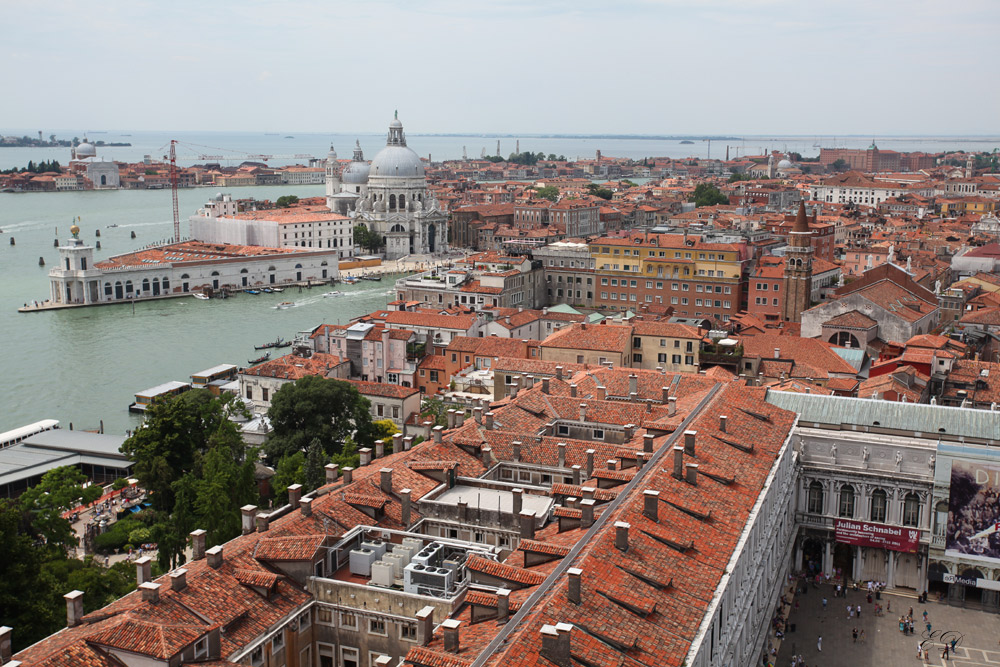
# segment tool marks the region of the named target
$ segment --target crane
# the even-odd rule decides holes
[[[179,244],[180,240],[179,205],[178,204],[178,182],[176,166],[176,140],[170,140],[169,156],[170,166],[169,174],[171,189],[173,214],[174,242]]]

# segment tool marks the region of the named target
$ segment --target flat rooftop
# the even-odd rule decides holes
[[[112,435],[62,429],[55,429],[34,435],[11,447],[0,449],[0,486],[42,475],[49,470],[61,466],[81,464],[102,465],[107,467],[125,469],[132,465],[120,449],[126,438],[122,435]]]
[[[479,487],[457,485],[434,498],[435,502],[452,505],[456,505],[461,501],[467,502],[469,508],[479,508],[509,513],[513,512],[513,493],[509,491]],[[545,516],[549,513],[554,502],[551,497],[524,493],[522,497],[522,510],[532,511],[536,516]]]

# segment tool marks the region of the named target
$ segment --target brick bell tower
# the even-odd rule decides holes
[[[789,246],[786,250],[784,276],[785,297],[783,307],[783,319],[787,321],[800,322],[802,312],[811,306],[812,261],[814,252],[811,242],[812,234],[806,214],[804,202],[800,202],[800,206],[789,239]]]

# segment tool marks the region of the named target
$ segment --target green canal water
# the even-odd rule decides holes
[[[45,418],[60,419],[62,427],[96,428],[102,420],[107,433],[123,433],[139,424],[140,418],[126,411],[136,392],[172,380],[189,381],[190,374],[224,362],[242,365],[261,354],[252,347],[279,337],[288,338],[323,323],[338,323],[387,305],[392,279],[336,287],[346,294],[331,299],[321,296],[329,288],[289,289],[282,294],[241,295],[232,299],[203,301],[190,297],[135,303],[104,306],[35,313],[17,313],[23,303],[49,298],[48,269],[56,264],[58,253],[52,241],[66,241],[72,221],[80,215],[81,238],[90,244],[101,240],[98,260],[168,238],[172,235],[170,191],[106,191],[91,192],[0,194],[0,338],[5,348],[0,363],[0,432]],[[240,198],[274,199],[282,195],[315,196],[323,194],[323,186],[234,188],[227,191]],[[215,190],[200,188],[179,191],[182,235],[187,233],[186,218],[215,194]],[[295,306],[279,310],[273,307],[282,301],[293,301]],[[39,257],[45,258],[46,267],[38,266]]]

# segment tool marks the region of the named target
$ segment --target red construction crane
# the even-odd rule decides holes
[[[175,243],[180,242],[180,227],[179,216],[178,193],[178,180],[176,164],[176,140],[171,140],[169,152],[170,169],[169,174],[172,199],[174,238]]]

